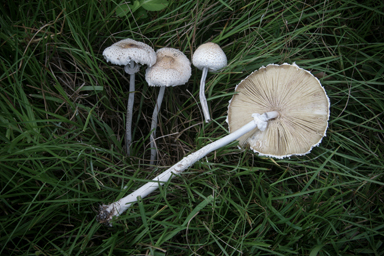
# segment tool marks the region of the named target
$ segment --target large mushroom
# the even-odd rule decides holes
[[[264,132],[256,128],[245,134],[238,139],[241,147],[249,146],[253,150],[261,155],[270,156],[276,158],[281,158],[288,157],[292,155],[304,155],[310,152],[312,148],[319,144],[324,136],[328,125],[327,121],[329,117],[329,100],[325,92],[318,79],[309,72],[300,68],[295,64],[290,65],[285,63],[281,65],[269,65],[254,72],[250,75],[235,88],[238,94],[234,95],[229,105],[227,121],[229,125],[229,131],[232,132],[237,130],[248,122],[249,116],[255,113],[261,113],[275,111],[279,112],[279,117],[269,122],[268,127]]]
[[[130,85],[129,89],[130,93],[128,99],[127,107],[126,124],[126,133],[125,140],[127,155],[130,155],[130,147],[132,139],[132,134],[131,130],[132,124],[133,109],[135,86],[135,74],[140,70],[140,65],[147,65],[150,67],[155,64],[156,60],[156,54],[154,50],[149,46],[147,44],[130,39],[125,39],[115,43],[111,46],[106,48],[103,52],[103,55],[106,61],[118,65],[123,65],[125,72],[130,75]]]
[[[157,120],[159,110],[161,106],[164,94],[165,88],[171,86],[176,86],[185,84],[189,79],[191,75],[191,65],[189,59],[180,51],[176,49],[172,48],[162,48],[156,51],[157,60],[156,64],[151,67],[147,67],[145,78],[149,86],[156,86],[160,87],[157,102],[155,106],[154,111],[152,117],[150,141],[151,152],[150,163],[152,166],[156,158],[157,153],[155,141],[156,134]]]
[[[304,69],[299,68],[296,64],[290,65],[286,63],[282,65],[269,65],[254,72],[241,82],[236,88],[236,93],[230,102],[227,121],[230,127],[230,134],[185,157],[166,171],[155,177],[153,181],[146,184],[127,196],[109,205],[101,205],[98,217],[98,221],[111,225],[112,216],[119,216],[135,202],[138,196],[145,197],[176,175],[181,173],[197,161],[211,152],[235,140],[239,140],[241,146],[249,145],[255,151],[263,155],[279,158],[288,157],[294,155],[303,155],[309,153],[311,149],[319,144],[325,135],[328,124],[330,103],[325,91],[318,79]],[[259,113],[253,111],[260,111]]]
[[[202,75],[200,85],[199,96],[202,107],[204,117],[207,124],[211,120],[208,107],[207,101],[205,95],[205,83],[208,71],[211,72],[215,72],[223,68],[227,65],[227,58],[220,46],[215,43],[209,42],[199,46],[196,50],[193,55],[192,60],[193,65],[202,71]]]

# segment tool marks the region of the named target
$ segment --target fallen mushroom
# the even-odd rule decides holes
[[[192,60],[193,65],[199,69],[203,71],[200,84],[200,88],[199,95],[204,117],[207,124],[211,120],[208,107],[207,101],[205,95],[205,83],[208,71],[215,72],[221,69],[227,65],[227,58],[220,46],[212,42],[208,42],[199,46],[196,50],[193,55]]]
[[[269,65],[254,72],[241,82],[236,88],[238,94],[234,95],[230,102],[227,120],[229,124],[231,133],[223,138],[216,141],[189,155],[158,176],[129,195],[109,205],[101,205],[98,217],[99,221],[111,226],[112,217],[120,215],[136,201],[138,196],[145,197],[176,175],[181,173],[197,161],[211,152],[237,139],[243,147],[249,145],[255,151],[263,155],[279,158],[288,157],[294,155],[303,155],[309,153],[311,149],[319,144],[325,135],[328,124],[330,103],[325,91],[318,79],[304,69],[299,68],[296,64],[290,65],[285,63],[281,65]],[[238,121],[237,115],[241,116],[242,125],[233,123]],[[265,111],[261,115],[253,111]],[[291,142],[296,146],[290,146]]]
[[[160,88],[159,93],[152,117],[150,143],[151,151],[150,164],[153,165],[156,158],[157,153],[155,141],[156,134],[157,120],[159,110],[161,106],[164,94],[165,88],[171,86],[176,86],[185,84],[189,79],[191,75],[191,67],[189,59],[180,51],[176,49],[172,48],[162,48],[156,51],[157,59],[156,64],[151,67],[147,67],[145,78],[149,86],[159,86]]]
[[[130,85],[129,89],[130,93],[128,99],[127,107],[126,124],[126,133],[125,140],[127,155],[130,155],[130,147],[132,139],[132,134],[131,130],[132,124],[133,109],[135,86],[135,74],[140,70],[140,65],[147,65],[150,67],[155,64],[156,60],[156,54],[154,50],[149,46],[147,44],[130,39],[125,39],[118,42],[107,48],[103,51],[103,55],[106,61],[118,65],[125,65],[124,69],[126,73],[130,74]]]

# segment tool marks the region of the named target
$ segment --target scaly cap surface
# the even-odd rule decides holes
[[[133,40],[128,38],[115,43],[111,46],[106,48],[103,52],[103,55],[106,61],[116,65],[128,65],[132,61],[140,64],[145,65],[151,66],[155,64],[156,60],[156,54],[154,50],[148,45],[144,43]]]
[[[148,67],[146,71],[145,79],[150,86],[176,86],[185,84],[189,79],[191,75],[191,65],[189,59],[180,51],[176,49],[172,48],[162,48],[156,51],[157,59],[156,63],[152,67]]]
[[[194,66],[201,70],[206,67],[208,71],[213,72],[218,70],[226,66],[227,64],[227,58],[225,54],[219,45],[215,44],[217,43],[208,42],[199,46],[194,53],[192,58],[192,62]]]

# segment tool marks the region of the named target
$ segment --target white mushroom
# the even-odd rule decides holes
[[[286,63],[282,65],[270,65],[261,68],[251,74],[236,87],[237,94],[233,96],[229,106],[227,122],[229,123],[229,128],[230,132],[234,131],[238,129],[248,122],[249,116],[253,113],[261,113],[275,111],[279,112],[279,117],[270,122],[267,130],[263,131],[255,129],[242,136],[238,140],[241,147],[249,146],[252,149],[262,155],[278,158],[288,157],[292,155],[304,155],[310,152],[313,147],[317,146],[325,135],[328,124],[330,102],[325,92],[318,79],[309,72],[300,68],[296,64],[290,65]]]
[[[176,86],[185,84],[189,79],[191,75],[191,65],[189,59],[180,51],[176,49],[172,48],[163,48],[156,51],[157,59],[156,64],[151,67],[147,68],[145,78],[147,82],[150,86],[159,86],[160,88],[158,97],[156,105],[152,117],[150,142],[151,152],[150,164],[153,165],[156,158],[157,153],[155,141],[156,134],[157,120],[158,113],[163,99],[165,87],[172,86]]]
[[[198,47],[193,55],[192,60],[193,65],[199,69],[203,71],[201,80],[200,87],[199,95],[205,120],[208,123],[210,120],[210,116],[208,108],[207,101],[205,95],[205,83],[208,71],[215,72],[221,69],[227,65],[227,58],[220,46],[211,42],[203,44]]]
[[[139,70],[140,64],[145,65],[151,66],[155,64],[156,60],[156,54],[154,50],[149,46],[147,44],[130,39],[125,39],[116,43],[109,47],[104,50],[103,55],[106,61],[118,65],[125,65],[124,69],[126,73],[130,74],[130,85],[129,90],[130,92],[127,105],[126,126],[126,134],[125,138],[127,155],[130,155],[130,146],[132,139],[132,134],[131,130],[132,124],[132,116],[134,99],[135,83],[135,75]]]
[[[282,64],[284,65],[270,65],[260,68],[245,79],[236,87],[237,94],[233,96],[228,109],[228,118],[229,126],[233,127],[232,122],[235,122],[236,128],[231,128],[231,133],[223,138],[216,141],[189,155],[158,176],[129,195],[109,205],[102,205],[97,220],[111,226],[112,217],[120,215],[136,201],[138,196],[145,197],[176,175],[181,173],[197,161],[211,152],[237,139],[244,145],[252,143],[261,137],[268,146],[275,143],[273,153],[258,150],[261,154],[279,158],[295,155],[303,155],[309,153],[311,148],[319,144],[327,129],[330,103],[325,91],[318,80],[307,71],[300,68],[296,65]],[[316,138],[305,138],[305,140],[311,141],[303,147],[291,146],[287,144],[296,144],[303,139],[308,133]],[[240,115],[244,124],[237,125],[238,120],[230,116]],[[251,111],[253,105],[257,111],[267,111],[260,115]],[[298,129],[299,133],[294,133],[289,125],[293,125],[294,129]],[[269,106],[264,106],[265,101],[270,102]],[[259,134],[272,135],[266,138]],[[301,100],[295,97],[301,93]],[[288,107],[287,111],[279,107]],[[302,98],[308,97],[309,101]],[[291,121],[295,124],[287,124]]]

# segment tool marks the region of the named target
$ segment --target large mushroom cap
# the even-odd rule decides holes
[[[193,65],[199,69],[207,68],[210,72],[219,70],[227,65],[227,58],[225,54],[219,45],[215,44],[217,43],[208,42],[199,46],[196,50],[193,55],[192,60]]]
[[[304,155],[310,152],[313,147],[318,145],[325,135],[328,124],[330,103],[325,91],[318,79],[313,76],[310,72],[300,68],[295,64],[292,65],[285,63],[279,66],[273,64],[261,68],[250,75],[239,84],[236,88],[238,94],[234,95],[229,105],[227,121],[229,125],[230,132],[235,131],[252,120],[251,114],[256,113],[262,114],[266,112],[277,111],[280,115],[275,119],[268,121],[268,126],[265,131],[261,131],[257,128],[250,132],[239,138],[239,145],[243,147],[248,145],[256,152],[262,155],[280,158],[288,157],[292,155]]]
[[[103,52],[103,55],[106,61],[118,65],[128,65],[132,61],[140,64],[145,65],[151,66],[155,64],[156,60],[156,54],[154,50],[147,44],[130,39],[125,39],[115,43],[111,46],[106,48]]]
[[[156,51],[157,59],[156,63],[151,67],[147,68],[145,78],[147,82],[150,86],[176,86],[185,84],[189,79],[191,75],[191,65],[189,59],[180,51],[176,49],[172,48],[162,48]]]

